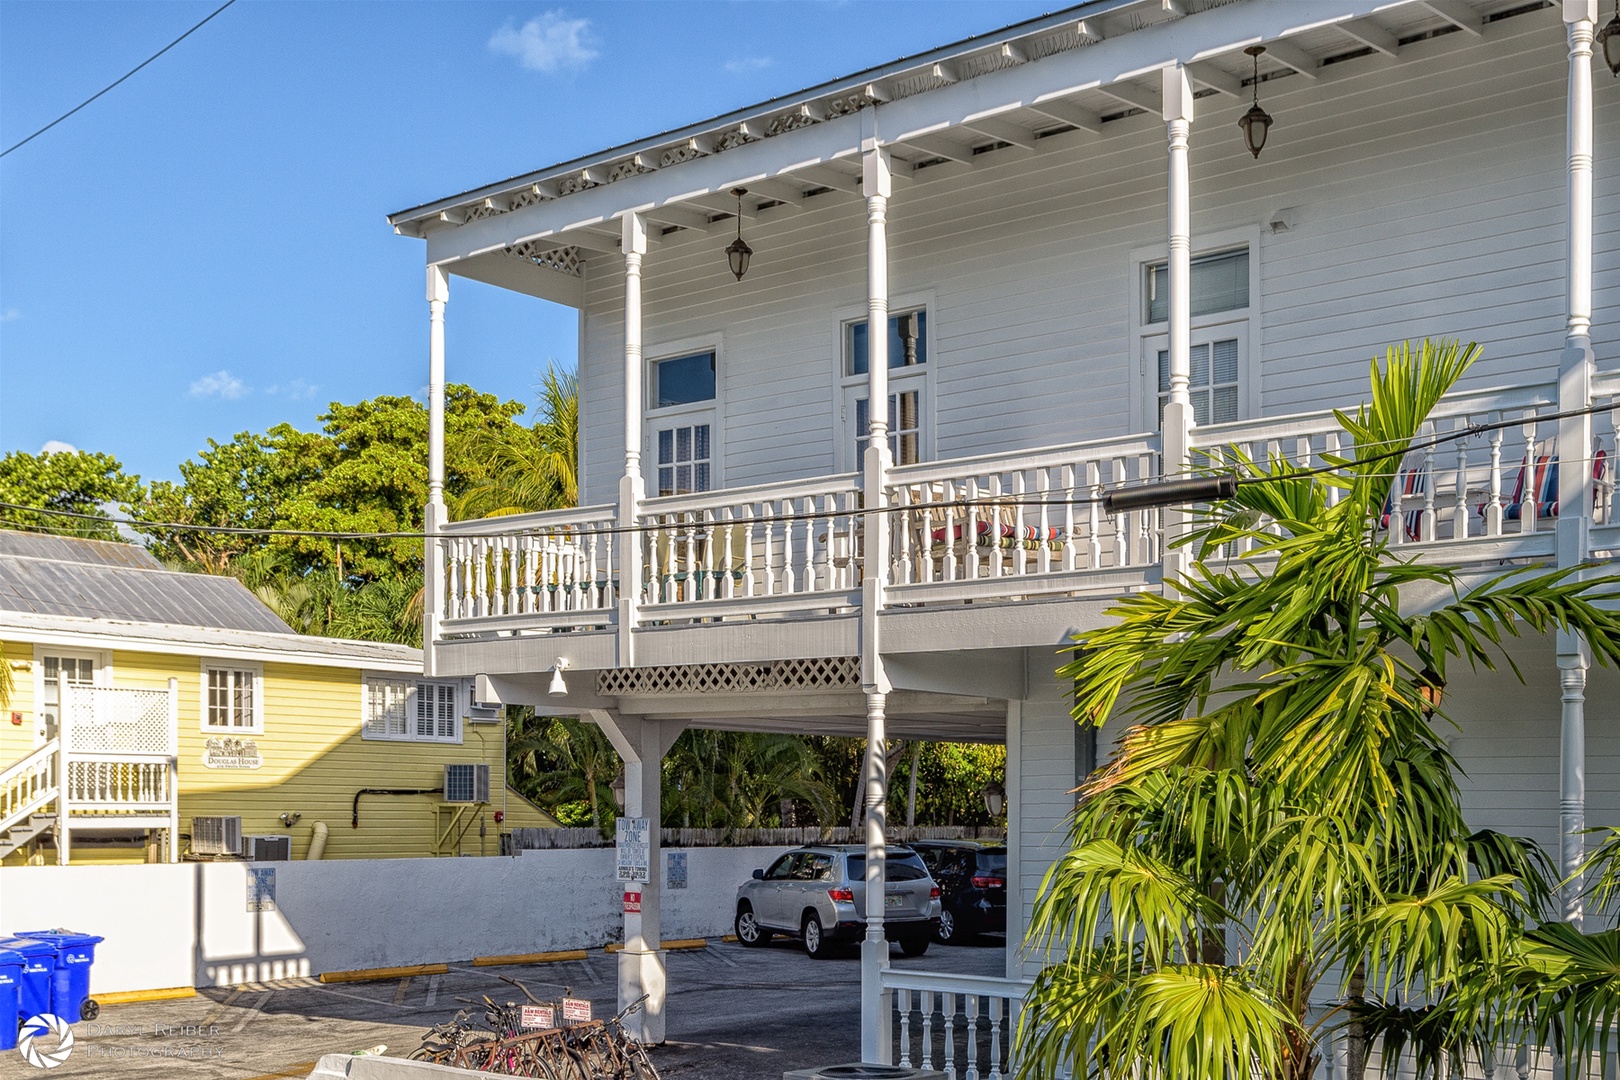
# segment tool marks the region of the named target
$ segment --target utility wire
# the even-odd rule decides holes
[[[925,509],[938,510],[974,508],[1049,507],[1087,506],[1104,502],[1100,496],[1061,499],[1021,498],[1011,493],[940,501],[894,504],[881,508],[852,508],[776,514],[769,517],[693,522],[668,522],[595,529],[592,536],[642,535],[698,526],[714,529],[765,522],[798,522],[860,517],[879,509],[885,513],[908,513]],[[0,501],[0,512],[39,514],[147,530],[249,536],[271,536],[333,540],[425,540],[431,536],[424,532],[348,532],[207,525],[178,522],[157,522],[128,517],[118,518]],[[1400,458],[1408,454],[1496,430],[1523,426],[1527,421],[1544,422],[1611,411],[1615,405],[1603,404],[1585,408],[1479,424],[1471,424],[1425,441],[1419,441],[1348,464],[1329,464],[1277,474],[1237,477],[1241,486],[1289,482],[1301,478],[1345,471],[1353,466]],[[435,534],[438,539],[474,538],[507,535],[513,530],[499,527],[498,519],[488,519],[493,527],[489,533],[457,530]],[[1109,490],[1118,491],[1152,486],[1157,480],[1138,485],[1120,485]],[[567,523],[558,523],[557,530],[578,528]]]
[[[236,0],[228,0],[222,5],[160,50],[115,81],[80,104],[0,153],[0,158],[8,155],[83,109],[131,77],[166,53],[236,2]]]

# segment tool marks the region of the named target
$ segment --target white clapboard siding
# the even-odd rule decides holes
[[[1396,64],[1373,56],[1344,61],[1365,73],[1323,85],[1296,76],[1266,81],[1261,97],[1278,122],[1259,162],[1245,152],[1235,124],[1246,103],[1218,96],[1200,98],[1192,133],[1193,238],[1240,229],[1256,239],[1260,282],[1249,337],[1263,415],[1279,415],[1362,399],[1368,359],[1393,340],[1444,335],[1479,341],[1486,351],[1471,386],[1550,379],[1563,339],[1565,38],[1556,8],[1495,22],[1485,44],[1462,50],[1419,42],[1402,55],[1435,54]],[[1109,124],[1109,136],[1057,135],[1050,152],[993,151],[979,168],[938,181],[897,184],[889,213],[891,297],[929,300],[931,388],[924,410],[936,459],[1130,433],[1140,427],[1140,343],[1132,336],[1141,283],[1132,254],[1165,244],[1163,122],[1142,114]],[[650,358],[666,343],[718,339],[721,350],[717,485],[738,486],[822,475],[844,468],[839,323],[864,311],[865,207],[860,199],[828,194],[810,199],[802,212],[745,219],[743,232],[757,252],[745,281],[733,281],[722,258],[730,223],[697,240],[673,234],[646,256],[644,345]],[[589,258],[582,370],[587,502],[612,500],[622,466],[622,264],[613,256]],[[1596,79],[1598,129],[1597,354],[1620,349],[1602,314],[1620,268],[1620,219],[1603,195],[1620,195],[1618,88]],[[1264,225],[1282,207],[1293,210],[1293,229],[1273,234]]]

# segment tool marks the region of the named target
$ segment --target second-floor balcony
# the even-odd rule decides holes
[[[621,619],[634,618],[633,631],[728,622],[827,618],[860,613],[871,518],[859,473],[646,500],[634,520],[620,520],[614,504],[454,523],[444,529],[445,576],[434,599],[440,642],[621,629]],[[882,615],[998,604],[1103,599],[1159,585],[1163,564],[1162,510],[1106,514],[1101,494],[1160,476],[1159,437],[1155,433],[894,467],[883,498],[890,531]],[[1581,468],[1591,476],[1587,557],[1605,558],[1620,550],[1620,521],[1614,511],[1615,409],[1596,414],[1593,445],[1570,454],[1557,445],[1557,386],[1550,383],[1456,393],[1441,402],[1411,452],[1390,463],[1395,488],[1380,522],[1393,555],[1476,565],[1551,559],[1559,516],[1556,481],[1561,468]],[[1300,467],[1319,466],[1353,449],[1331,409],[1194,429],[1195,459],[1235,447],[1255,461],[1282,458]],[[1620,378],[1601,377],[1595,401],[1620,403]],[[639,548],[640,574],[626,582],[623,571],[629,544]]]

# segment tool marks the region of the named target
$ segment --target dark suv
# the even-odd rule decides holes
[[[942,943],[958,942],[984,932],[1004,932],[1006,927],[1007,879],[1007,848],[1003,845],[982,845],[973,841],[919,840],[909,845],[918,855],[941,889],[941,911],[935,937]]]

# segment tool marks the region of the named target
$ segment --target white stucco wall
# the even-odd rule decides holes
[[[108,867],[17,867],[0,869],[0,935],[61,926],[104,936],[92,973],[92,993],[284,978],[363,968],[464,961],[483,956],[595,947],[622,937],[622,886],[614,880],[613,849],[532,851],[520,857],[299,862],[268,864],[221,863]],[[715,936],[730,931],[735,888],[784,848],[687,849],[688,886],[664,892],[663,937],[669,939]],[[275,869],[275,911],[247,911],[249,866]]]

